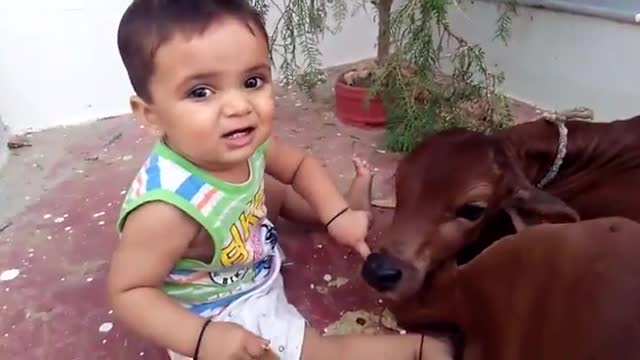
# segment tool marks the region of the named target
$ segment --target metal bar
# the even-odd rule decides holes
[[[572,1],[560,0],[514,0],[520,6],[551,10],[579,15],[597,17],[611,20],[621,22],[640,25],[640,1],[638,1],[637,9],[629,10],[614,9],[610,7],[605,7],[601,5],[587,4],[580,4]],[[510,0],[479,0],[485,2],[504,3]]]

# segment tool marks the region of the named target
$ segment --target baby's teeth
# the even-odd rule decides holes
[[[232,136],[232,138],[237,138],[242,136],[245,135],[246,132],[243,131],[243,132],[234,133]]]

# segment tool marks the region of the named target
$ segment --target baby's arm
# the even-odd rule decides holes
[[[205,319],[189,312],[161,291],[160,286],[177,261],[186,251],[191,241],[199,230],[198,225],[179,210],[167,204],[159,202],[153,202],[142,206],[129,215],[120,241],[112,259],[108,280],[108,292],[116,317],[138,334],[163,347],[187,356],[193,356],[197,341]],[[224,354],[217,345],[231,339],[244,344],[254,341],[259,350],[262,340],[234,324],[226,323],[210,323],[205,331],[200,351],[200,359],[216,358],[225,359],[231,354]],[[217,346],[216,357],[212,357],[212,352]]]
[[[108,280],[109,297],[117,317],[138,334],[152,341],[158,345],[186,355],[192,354],[204,319],[192,314],[162,292],[159,288],[166,276],[171,270],[176,261],[184,254],[198,230],[197,225],[185,215],[170,205],[159,202],[153,202],[142,206],[128,216],[120,241],[112,259]]]
[[[317,159],[301,150],[289,145],[272,140],[266,151],[266,172],[284,184],[290,184],[297,193],[301,195],[317,214],[322,222],[327,225],[328,232],[337,242],[355,249],[361,256],[366,257],[370,252],[369,248],[365,241],[368,230],[369,214],[363,211],[355,211],[350,209],[347,201],[339,191]]]
[[[266,172],[284,184],[290,184],[296,192],[300,194],[317,213],[323,223],[327,222],[340,211],[348,206],[348,202],[338,190],[327,172],[316,158],[293,146],[271,139],[266,152]]]

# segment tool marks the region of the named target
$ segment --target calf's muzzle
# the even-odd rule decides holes
[[[403,273],[402,269],[394,258],[384,254],[378,253],[371,253],[365,260],[362,270],[362,276],[369,285],[380,292],[385,292],[394,290],[402,279]]]

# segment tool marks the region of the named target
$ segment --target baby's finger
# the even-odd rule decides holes
[[[278,360],[280,359],[272,350],[268,350],[258,359],[261,360]]]
[[[260,359],[266,352],[270,350],[270,341],[261,338],[257,336],[250,341],[246,346],[246,350],[249,356],[253,359]]]
[[[369,247],[366,242],[362,241],[362,242],[357,243],[354,247],[357,252],[364,258],[366,258],[371,252],[370,248]]]

